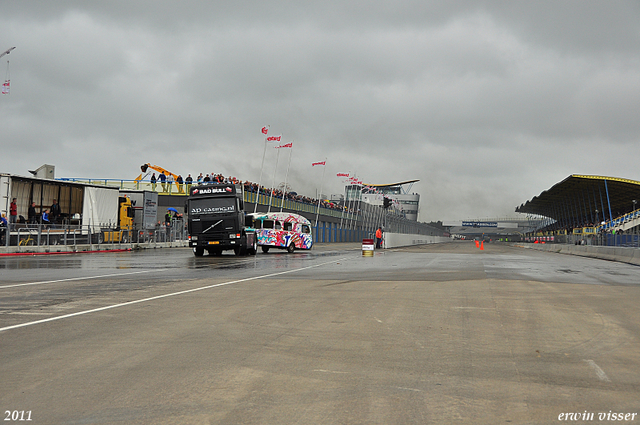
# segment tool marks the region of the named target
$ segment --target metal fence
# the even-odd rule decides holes
[[[149,244],[182,241],[187,240],[187,233],[185,223],[181,218],[172,221],[169,225],[161,224],[152,229],[120,229],[109,224],[84,226],[80,225],[59,225],[55,226],[39,224],[10,224],[8,228],[0,228],[0,246],[11,247],[18,247],[18,251],[27,251],[31,248],[36,247],[72,246],[85,245],[100,247],[105,245],[127,247],[137,244]]]
[[[601,232],[595,235],[586,236],[576,235],[569,235],[567,243],[578,245],[608,246],[613,247],[617,247],[640,248],[640,235],[637,233],[631,233],[617,232],[613,233],[609,232]]]

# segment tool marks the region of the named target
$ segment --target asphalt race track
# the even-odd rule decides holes
[[[168,249],[133,252],[0,258],[0,408],[3,421],[42,424],[494,424],[611,423],[614,416],[628,423],[640,422],[640,268],[632,265],[518,248],[492,243],[479,250],[471,241],[379,251],[372,257],[363,257],[358,245],[323,245],[306,252],[273,251],[251,257],[196,257],[187,249]]]

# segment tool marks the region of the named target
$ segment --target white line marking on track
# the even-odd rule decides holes
[[[584,360],[595,372],[597,376],[601,381],[610,382],[612,381],[610,379],[603,370],[592,360],[590,360],[584,359]]]
[[[0,328],[0,332],[59,320],[87,314],[94,313],[111,309],[128,306],[136,304],[165,298],[223,286],[266,278],[287,274],[310,269],[333,263],[343,260],[350,257],[344,257],[339,259],[335,259],[331,261],[301,268],[258,276],[210,285],[176,292],[122,303],[102,307],[49,318]]]
[[[422,392],[422,390],[413,388],[401,387],[394,387],[397,389],[409,391],[420,392]]]
[[[72,281],[93,279],[109,277],[115,277],[129,275],[145,273],[149,273],[165,271],[169,269],[159,269],[155,270],[138,271],[125,273],[114,274],[95,276],[81,277],[64,279],[36,282],[25,283],[9,285],[0,286],[0,289],[4,289],[9,288],[25,286],[46,284]]]
[[[317,369],[319,370],[314,370],[314,372],[328,373],[339,374],[347,374],[350,372],[337,371],[333,371],[329,370]]]

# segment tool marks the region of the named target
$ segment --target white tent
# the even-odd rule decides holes
[[[100,231],[102,227],[107,227],[116,226],[118,222],[118,206],[119,190],[116,188],[84,187],[84,194],[82,224],[83,228],[90,225],[92,233]]]

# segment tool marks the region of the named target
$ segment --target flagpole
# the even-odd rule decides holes
[[[268,209],[268,213],[270,213],[272,202],[273,194],[275,186],[275,180],[277,169],[279,159],[280,149],[278,149],[277,157],[275,167],[274,169],[273,180],[270,197]]]
[[[351,219],[350,226],[348,227],[352,230],[356,228],[355,223],[356,217],[354,216],[354,212],[357,200],[357,192],[355,189],[353,192],[355,196],[352,196],[351,199],[350,205],[351,213],[350,211]],[[351,186],[355,186],[356,187],[358,186],[357,181],[357,173],[354,173],[354,179],[356,180],[351,181]]]
[[[261,169],[260,176],[258,181],[257,194],[254,206],[254,213],[256,213],[260,194],[260,189],[261,181],[263,170],[266,153],[267,141],[266,132],[265,134],[265,138],[263,154]],[[268,126],[266,126],[268,132]]]
[[[292,152],[292,144],[291,147],[287,170],[285,178],[285,182],[284,187],[283,196],[281,204],[280,212],[282,212],[285,199],[287,191],[288,176],[291,162]]]
[[[353,197],[352,195],[349,199],[347,204],[348,208],[348,229],[351,230],[352,226],[352,224],[353,214],[351,209]],[[348,183],[349,187],[353,185],[353,183],[351,179],[354,178],[356,173],[354,173],[354,176],[350,176]],[[347,196],[348,195],[350,191],[348,188],[347,192]]]
[[[340,225],[340,226],[341,231],[343,227],[343,223],[344,211],[346,207],[347,202],[346,201],[346,197],[344,204],[342,208],[342,211]],[[346,194],[344,195],[346,196]],[[349,173],[350,175],[350,172]]]
[[[315,224],[316,232],[317,232],[318,221],[319,213],[320,202],[323,188],[323,183],[326,170],[326,160],[327,158],[325,156],[325,161],[323,172],[323,176],[322,176],[320,193],[318,195],[318,200],[316,216]]]
[[[254,213],[256,213],[260,194],[260,189],[261,181],[263,170],[267,144],[266,137],[265,140],[263,155],[261,169],[259,180],[258,179],[257,195],[254,206]]]

